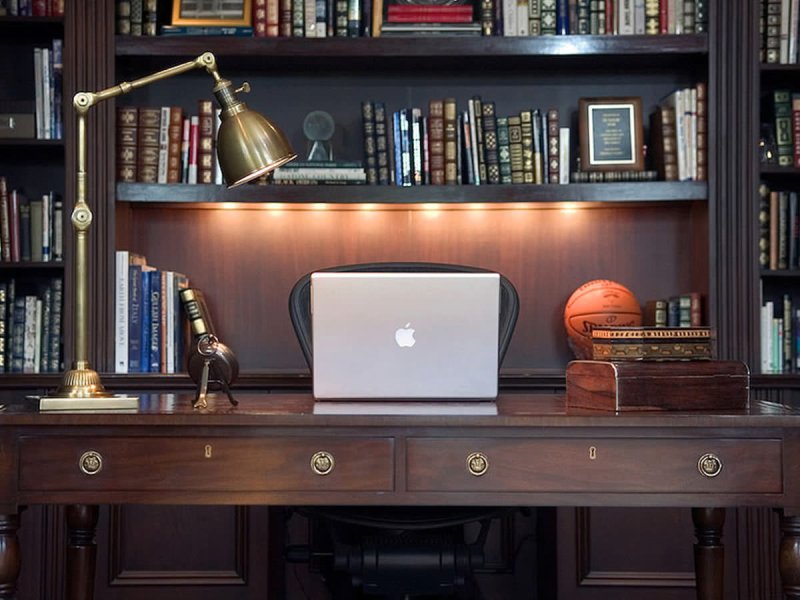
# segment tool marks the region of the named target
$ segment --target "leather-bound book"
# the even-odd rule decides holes
[[[707,92],[707,86],[705,82],[701,82],[696,85],[696,106],[697,110],[696,119],[696,133],[697,175],[696,179],[699,181],[706,181],[708,177],[708,137],[707,133],[708,123],[707,113],[708,109]]]
[[[458,159],[457,134],[457,111],[455,98],[446,98],[443,103],[444,127],[444,151],[445,183],[450,185],[458,183],[458,167],[457,163]]]
[[[138,111],[137,107],[125,106],[119,106],[117,110],[116,137],[116,158],[117,181],[124,182],[137,182]]]
[[[524,183],[523,162],[523,148],[522,135],[521,116],[508,116],[509,146],[509,152],[511,165],[512,183],[517,184]]]
[[[444,143],[444,103],[442,99],[430,99],[429,104],[428,135],[429,139],[429,148],[430,180],[431,184],[436,185],[445,185]]]
[[[158,183],[158,176],[159,144],[160,132],[161,111],[159,107],[139,107],[138,111],[137,152],[137,181],[144,183]]]
[[[373,185],[377,184],[378,180],[377,169],[377,149],[375,127],[374,102],[366,100],[361,103],[363,141],[364,159],[367,183]]]
[[[509,131],[508,122],[508,117],[500,117],[496,117],[497,137],[497,144],[500,178],[500,184],[508,184],[512,183],[512,173],[510,151]]]
[[[389,132],[387,124],[385,104],[382,102],[374,102],[374,109],[376,146],[378,181],[379,185],[389,185],[391,182],[391,158],[389,139]]]
[[[559,148],[560,142],[559,111],[555,108],[550,108],[547,113],[547,153],[548,159],[546,183],[558,184],[560,177],[560,153]]]
[[[653,161],[653,167],[658,173],[660,179],[667,181],[678,181],[677,154],[675,128],[675,114],[673,109],[665,106],[659,106],[651,115],[650,120],[651,142]]]
[[[512,174],[521,167],[522,180],[514,183],[536,183],[534,161],[534,138],[533,111],[527,110],[522,110],[519,115],[521,152],[521,163],[520,167],[515,168],[514,157],[512,148]],[[510,135],[513,143],[513,135],[510,131]]]
[[[182,174],[182,149],[183,127],[183,109],[179,106],[171,106],[169,114],[168,136],[167,159],[167,183],[177,183],[181,182]]]
[[[197,183],[214,183],[214,178],[213,174],[214,166],[214,160],[213,156],[214,148],[214,117],[212,100],[200,100],[198,104],[198,139],[197,162],[198,167]]]
[[[495,111],[495,103],[491,101],[487,101],[482,104],[482,123],[484,143],[487,178],[488,183],[493,184],[500,184],[500,179],[499,160],[497,144],[496,118]]]

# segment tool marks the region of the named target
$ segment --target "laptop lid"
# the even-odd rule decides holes
[[[451,273],[447,272],[407,273],[368,273],[318,272],[311,275],[311,301],[313,357],[313,394],[318,399],[360,398],[365,399],[429,398],[434,399],[483,399],[496,397],[498,381],[498,354],[500,278],[498,273]]]

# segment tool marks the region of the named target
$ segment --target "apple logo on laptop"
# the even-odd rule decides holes
[[[415,330],[410,327],[410,322],[403,327],[396,330],[395,335],[395,340],[399,347],[412,347],[416,342],[414,335]]]

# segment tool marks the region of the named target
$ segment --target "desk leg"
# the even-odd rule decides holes
[[[697,542],[694,549],[697,600],[723,600],[724,576],[724,548],[721,542],[722,533],[725,517],[725,508],[693,508],[692,514]]]
[[[779,566],[785,597],[789,599],[800,599],[800,516],[781,516],[781,539],[779,555]]]
[[[11,600],[16,599],[17,585],[17,579],[20,571],[21,561],[19,542],[17,535],[19,524],[19,514],[1,514],[0,519],[0,598]]]
[[[93,600],[96,556],[96,548],[95,537],[99,511],[97,505],[71,505],[66,508],[66,518],[68,530],[68,544],[66,562],[66,568],[67,589],[66,600]]]

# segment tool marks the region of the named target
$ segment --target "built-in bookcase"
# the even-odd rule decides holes
[[[0,177],[4,177],[7,193],[0,209],[0,319],[3,323],[0,339],[2,344],[3,366],[0,370],[0,381],[29,377],[31,388],[39,387],[38,373],[60,372],[63,366],[63,321],[64,253],[66,242],[63,236],[64,217],[65,159],[60,95],[47,91],[57,85],[61,90],[64,28],[62,17],[1,16],[0,21],[0,133]]]

